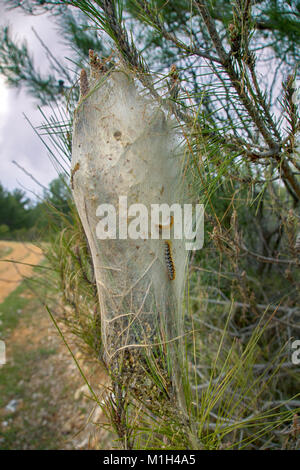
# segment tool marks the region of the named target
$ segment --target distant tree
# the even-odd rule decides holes
[[[71,195],[69,186],[66,180],[63,176],[61,176],[51,181],[49,185],[49,189],[47,193],[44,193],[44,199],[50,203],[56,210],[66,215],[70,212],[70,207],[69,203]]]
[[[0,182],[0,225],[2,228],[0,231],[0,237],[6,238],[9,237],[18,237],[20,234],[24,240],[28,234],[31,238],[34,233],[32,229],[37,229],[36,237],[38,233],[44,238],[49,238],[49,228],[62,224],[62,215],[67,216],[70,212],[70,192],[63,177],[58,177],[50,183],[48,192],[45,190],[42,198],[34,202],[29,199],[24,191],[16,189],[11,192],[5,189]]]
[[[31,224],[29,215],[30,211],[30,200],[26,197],[26,193],[20,189],[16,189],[11,192],[4,189],[0,182],[0,225],[5,225],[12,231],[23,228],[29,228]]]

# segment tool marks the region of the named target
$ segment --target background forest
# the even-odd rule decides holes
[[[67,215],[70,209],[68,204],[69,192],[64,179],[59,177],[49,184],[49,188],[44,188],[43,196],[40,196],[38,201],[32,202],[24,190],[18,189],[11,191],[6,190],[0,183],[0,239],[7,240],[29,241],[39,239],[45,240],[49,235],[48,231],[51,224],[59,224],[60,218],[54,216],[54,209]]]
[[[299,313],[300,193],[300,128],[299,113],[300,1],[252,0],[173,0],[25,1],[7,0],[7,8],[21,10],[28,15],[50,14],[62,38],[70,46],[70,56],[65,63],[58,62],[46,37],[39,40],[47,54],[53,73],[45,75],[34,64],[28,44],[15,41],[13,28],[3,27],[0,34],[0,72],[12,87],[25,89],[35,98],[41,113],[41,125],[34,131],[45,144],[60,177],[51,184],[42,201],[32,205],[20,189],[10,193],[0,186],[0,238],[46,239],[45,255],[54,274],[50,284],[63,295],[63,315],[52,309],[50,313],[54,322],[63,322],[77,337],[85,354],[101,362],[99,308],[89,248],[71,196],[71,173],[70,169],[73,113],[79,97],[79,77],[81,69],[100,59],[108,71],[120,63],[125,64],[159,101],[169,99],[174,114],[184,131],[193,175],[193,189],[198,201],[205,205],[205,240],[203,249],[193,253],[190,260],[185,302],[185,331],[194,332],[186,338],[186,363],[182,381],[187,413],[182,417],[169,377],[169,363],[157,358],[145,359],[143,380],[133,365],[124,367],[124,378],[143,383],[143,392],[138,386],[129,388],[108,369],[111,382],[109,391],[100,404],[104,408],[119,447],[126,449],[146,448],[185,449],[294,449],[299,448],[300,377],[299,366],[292,361],[292,342],[300,338]]]

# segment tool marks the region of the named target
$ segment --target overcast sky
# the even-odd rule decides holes
[[[7,86],[4,79],[0,74],[0,181],[5,188],[11,190],[16,187],[28,189],[28,196],[34,198],[30,191],[41,194],[41,188],[12,163],[12,159],[16,161],[45,186],[58,175],[50,162],[45,148],[24,118],[23,112],[35,126],[41,124],[42,119],[37,107],[37,102],[23,91],[18,91]],[[63,61],[68,49],[60,42],[55,25],[45,14],[35,17],[22,14],[19,10],[5,11],[5,0],[0,0],[0,25],[9,24],[14,35],[20,42],[25,39],[37,65],[39,70],[47,72],[48,61],[42,47],[34,35],[31,28],[33,27],[46,44],[55,52],[56,57]]]

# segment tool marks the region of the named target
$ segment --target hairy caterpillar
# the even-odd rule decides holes
[[[166,264],[167,264],[168,276],[170,280],[174,280],[176,275],[176,273],[174,261],[172,255],[171,242],[169,241],[165,241],[165,250],[164,252]]]

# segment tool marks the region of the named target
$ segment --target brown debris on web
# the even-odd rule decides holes
[[[91,49],[89,51],[90,76],[89,77],[85,69],[82,69],[80,73],[80,77],[79,81],[80,85],[80,100],[88,95],[88,94],[93,87],[101,78],[104,74],[108,72],[111,66],[109,63],[114,53],[114,51],[108,58],[100,59],[96,53]]]
[[[81,99],[87,95],[89,91],[89,84],[87,74],[85,69],[82,69],[80,73],[80,99]]]
[[[93,84],[94,84],[100,79],[103,74],[108,72],[109,68],[107,64],[110,60],[112,56],[112,54],[108,57],[102,60],[98,56],[91,48],[89,51],[90,76],[88,77],[86,70],[82,69],[80,73],[80,80],[79,78],[80,86],[80,100],[87,96]]]
[[[98,80],[101,76],[102,75],[108,71],[108,68],[106,64],[106,60],[101,60],[95,52],[91,49],[89,50],[90,72],[91,79]]]

